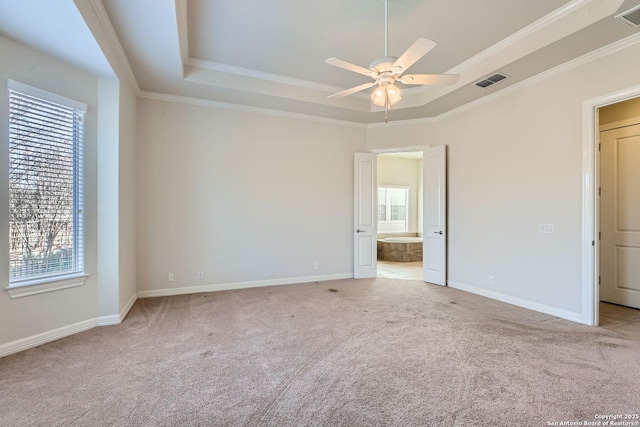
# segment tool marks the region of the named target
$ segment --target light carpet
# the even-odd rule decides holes
[[[378,278],[374,280],[346,280],[138,300],[122,325],[98,328],[0,359],[0,426],[546,426],[555,421],[596,421],[596,415],[640,413],[640,336],[581,325],[459,291],[418,282]]]

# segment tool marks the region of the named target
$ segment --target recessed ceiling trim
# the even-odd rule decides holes
[[[142,91],[139,96],[146,99],[178,103],[201,106],[236,111],[267,115],[309,121],[351,127],[365,129],[367,125],[362,123],[339,120],[310,115],[289,112],[245,105],[228,103],[191,97],[152,92]]]
[[[543,30],[544,28],[574,12],[594,0],[573,0],[525,27],[463,62],[448,70],[443,74],[463,74],[464,71],[489,59],[499,54],[504,50],[526,38],[531,36]],[[426,86],[422,86],[411,89],[411,94],[423,94],[429,91],[430,87]],[[465,85],[458,81],[458,84],[449,88],[449,91],[457,89]],[[404,89],[402,93],[408,93]],[[443,93],[439,96],[443,96],[447,93]],[[430,99],[428,102],[434,99]]]
[[[178,38],[181,60],[183,66],[189,57],[188,36],[188,18],[187,5],[186,0],[176,0],[175,4],[176,10],[177,26],[178,34]],[[183,74],[184,72],[184,66],[183,67]]]
[[[583,27],[613,13],[623,0],[573,0],[522,29],[446,72],[453,74],[462,74],[462,77],[456,85],[444,88],[422,87],[410,88],[410,92],[402,91],[406,98],[396,107],[400,109],[423,106],[468,84],[473,84],[479,78],[555,41],[564,36],[563,30],[570,21],[572,29]],[[196,68],[206,69],[219,72],[297,87],[330,93],[340,92],[344,89],[318,83],[210,61],[189,57],[183,62],[183,76],[184,80],[199,81],[192,73],[205,75],[197,72]],[[186,22],[178,23],[178,34],[180,47],[188,49],[187,41],[188,35]],[[181,16],[187,14],[187,0],[176,0],[176,14]],[[361,100],[369,99],[367,92],[354,95]],[[303,93],[293,98],[307,97]],[[375,112],[378,108],[370,107],[370,111]],[[215,84],[215,80],[210,80],[208,84]],[[294,93],[290,91],[286,97]],[[178,15],[178,21],[183,21]],[[191,72],[186,66],[191,66]]]
[[[384,122],[372,123],[367,124],[367,129],[371,128],[429,123],[436,122],[456,115],[523,89],[532,85],[538,83],[575,68],[602,58],[640,42],[640,33],[637,33],[579,57],[569,61],[500,90],[441,114],[435,117],[430,117],[405,120],[399,120],[387,123]]]
[[[639,5],[616,16],[616,18],[634,28],[640,27],[640,5]]]
[[[573,0],[573,1],[499,42],[482,52],[448,71],[447,73],[461,74],[458,84],[452,87],[439,87],[424,94],[423,104],[427,104],[467,84],[473,83],[480,77],[505,66],[535,51],[543,48],[565,37],[570,34],[613,14],[620,6],[624,0]]]
[[[331,93],[345,89],[304,80],[259,71],[195,58],[190,57],[185,61],[185,65],[189,65],[194,67],[252,78],[299,87]],[[357,94],[356,97],[369,100],[369,96],[365,94]]]
[[[459,74],[465,70],[499,53],[509,47],[528,37],[537,33],[553,23],[563,18],[587,4],[593,0],[574,0],[550,13],[493,45],[478,54],[459,64],[445,73],[450,74]]]
[[[104,6],[101,0],[88,0],[89,8],[86,2],[74,1],[75,4],[101,49],[106,57],[112,68],[114,68],[113,59],[117,60],[117,65],[114,70],[119,78],[123,78],[122,73],[128,81],[137,96],[140,92],[140,88],[132,68]],[[94,22],[87,14],[92,12],[101,28],[97,28],[93,23]],[[101,45],[100,40],[106,40],[108,46]],[[101,33],[104,37],[98,37],[97,32]],[[112,49],[105,49],[109,47]]]
[[[387,123],[382,122],[365,124],[355,122],[345,121],[277,110],[221,102],[190,97],[143,91],[137,95],[141,98],[202,106],[276,116],[345,126],[349,127],[370,129],[382,127],[413,125],[417,124],[434,123],[461,113],[520,90],[569,70],[593,61],[640,42],[640,32],[626,38],[572,60],[513,85],[435,117],[394,121]]]

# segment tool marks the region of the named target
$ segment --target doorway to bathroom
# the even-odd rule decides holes
[[[354,276],[357,279],[378,277],[377,245],[378,241],[378,180],[377,161],[379,155],[404,152],[421,152],[423,161],[422,178],[416,186],[422,185],[422,195],[424,207],[421,218],[416,218],[416,230],[422,224],[422,274],[422,281],[446,287],[447,281],[447,224],[446,206],[447,182],[446,145],[432,147],[427,146],[381,150],[373,150],[369,153],[354,153],[354,213],[353,244]],[[408,245],[415,244],[414,239],[420,239],[419,235],[389,236],[393,241],[386,240],[386,243],[401,243]],[[395,214],[390,221],[401,221],[402,203],[394,200],[396,206],[393,210]],[[383,209],[392,218],[391,200]],[[411,222],[411,211],[409,207],[406,221]],[[379,207],[382,216],[383,207]]]
[[[377,160],[377,277],[410,280],[423,280],[423,150],[415,151],[379,154]]]

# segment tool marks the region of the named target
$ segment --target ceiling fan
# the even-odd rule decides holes
[[[368,69],[334,57],[324,61],[328,64],[371,77],[375,81],[363,84],[328,96],[328,98],[337,98],[350,95],[378,85],[371,95],[372,102],[376,105],[383,106],[387,110],[402,99],[401,90],[395,85],[396,81],[406,85],[454,85],[458,80],[460,75],[450,74],[413,74],[402,75],[405,71],[437,45],[434,41],[424,38],[420,38],[409,47],[400,57],[388,56],[388,0],[384,0],[385,8],[385,26],[384,57],[374,60],[370,65]]]

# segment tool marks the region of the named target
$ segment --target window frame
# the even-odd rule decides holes
[[[406,206],[404,223],[405,223],[405,231],[380,231],[380,224],[390,224],[394,222],[391,218],[391,204],[386,202],[390,201],[388,195],[385,201],[387,221],[381,221],[378,214],[377,218],[378,228],[378,233],[404,233],[409,232],[409,211],[411,186],[393,185],[386,185],[382,184],[377,186],[377,191],[376,195],[378,199],[377,202],[377,208],[379,209],[380,204],[379,195],[379,189],[401,189],[406,191],[405,206]]]
[[[75,128],[73,139],[73,175],[72,182],[73,200],[72,204],[73,228],[73,262],[76,266],[72,271],[52,272],[19,280],[12,279],[9,268],[8,286],[4,289],[9,293],[11,298],[16,298],[84,285],[89,275],[85,272],[85,224],[84,203],[85,199],[84,182],[84,125],[81,129]],[[87,112],[87,104],[31,86],[13,80],[7,79],[7,89],[8,115],[12,112],[10,92],[15,92],[72,109],[82,123]],[[7,138],[12,131],[8,122]],[[7,142],[7,149],[11,145]]]

